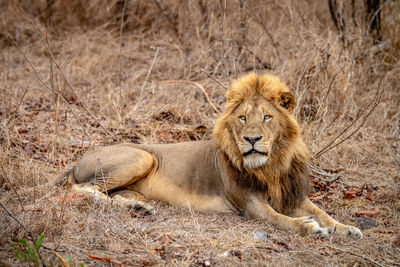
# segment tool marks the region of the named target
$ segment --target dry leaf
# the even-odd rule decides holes
[[[106,256],[107,257],[102,257],[89,254],[87,256],[93,259],[98,260],[103,260],[109,262],[113,261],[114,259],[110,257]]]
[[[357,197],[358,190],[356,189],[352,189],[348,191],[347,191],[344,196],[343,198],[346,199],[352,199],[356,197]]]
[[[371,211],[359,211],[355,212],[355,215],[358,217],[364,216],[367,217],[374,218],[379,216],[380,215],[380,211],[378,210],[375,210]]]
[[[287,243],[280,241],[276,241],[275,244],[281,246],[287,250],[289,250],[287,251],[293,250]]]

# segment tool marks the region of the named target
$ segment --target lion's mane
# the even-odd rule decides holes
[[[294,105],[294,98],[291,103],[285,103],[285,94],[290,93],[288,88],[277,76],[267,75],[260,76],[256,74],[252,73],[235,81],[227,91],[226,96],[227,100],[224,111],[219,118],[213,131],[213,139],[215,147],[222,153],[228,167],[229,175],[239,186],[247,188],[253,191],[265,192],[265,197],[269,203],[276,211],[287,214],[307,195],[309,184],[307,165],[309,158],[309,152],[301,137],[301,130],[292,113],[292,109]],[[232,126],[232,113],[244,100],[255,96],[262,97],[274,104],[279,113],[279,118],[281,129],[279,136],[275,139],[272,147],[270,159],[264,166],[256,169],[250,169],[243,166],[242,156],[234,140]]]

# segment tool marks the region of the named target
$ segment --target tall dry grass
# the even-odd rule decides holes
[[[63,265],[62,260],[69,256],[88,265],[110,264],[104,260],[95,260],[86,255],[111,257],[114,265],[126,261],[127,265],[293,265],[394,265],[400,262],[398,245],[400,181],[399,138],[400,131],[399,46],[400,4],[395,1],[382,1],[382,37],[380,41],[366,31],[365,8],[363,1],[355,1],[354,21],[347,1],[339,1],[346,14],[347,29],[345,41],[331,21],[327,1],[176,1],[79,1],[50,0],[46,1],[0,1],[0,109],[1,127],[0,133],[1,165],[0,172],[1,202],[36,235],[44,231],[46,248],[41,253],[50,265]],[[336,236],[327,241],[280,232],[263,222],[225,214],[207,215],[179,209],[157,202],[152,203],[158,211],[157,216],[144,216],[115,207],[46,183],[68,168],[91,146],[127,141],[147,143],[161,143],[208,139],[217,115],[199,87],[187,81],[195,82],[203,86],[217,108],[222,110],[225,88],[232,80],[248,71],[269,72],[280,75],[297,95],[296,115],[303,129],[303,135],[313,155],[313,164],[329,173],[336,180],[330,183],[322,177],[314,177],[314,201],[345,223],[360,224],[365,216],[372,216],[379,226],[364,230],[365,239],[357,242]],[[1,264],[17,265],[9,241],[29,237],[16,221],[1,211],[1,228],[0,254]],[[272,238],[257,241],[252,235],[257,231],[268,231]],[[343,199],[344,194],[357,189],[357,196],[351,199]]]

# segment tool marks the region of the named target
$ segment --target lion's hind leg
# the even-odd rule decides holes
[[[114,191],[122,189],[148,176],[156,167],[156,158],[150,153],[139,148],[135,147],[131,144],[122,144],[105,147],[100,147],[86,153],[78,162],[72,170],[71,175],[72,190],[84,193],[90,193],[100,199],[106,199],[110,200],[108,194]]]
[[[324,211],[319,208],[308,199],[305,199],[300,205],[299,207],[295,209],[291,215],[296,217],[305,216],[313,216],[318,223],[323,227],[329,229],[329,232],[333,234],[334,233],[342,234],[343,235],[354,238],[362,238],[362,232],[356,227],[343,224],[337,221],[331,217]]]
[[[154,168],[156,164],[156,159],[151,153],[135,147],[130,144],[122,144],[105,147],[100,147],[86,153],[78,162],[73,169],[72,172],[74,183],[81,184],[91,184],[97,187],[95,188],[103,193],[107,193],[115,189],[121,189],[147,176]]]
[[[142,194],[136,191],[126,189],[124,190],[119,190],[115,192],[110,195],[112,197],[113,203],[117,204],[117,205],[125,207],[138,211],[144,211],[145,215],[150,214],[155,214],[155,209],[150,205],[145,202],[147,202],[147,198]]]

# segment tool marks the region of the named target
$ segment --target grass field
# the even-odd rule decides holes
[[[30,240],[30,235],[21,225],[25,226],[35,238],[44,231],[44,246],[38,252],[48,266],[81,266],[148,266],[152,265],[203,266],[284,266],[288,265],[311,266],[400,266],[400,107],[400,1],[381,1],[381,30],[373,32],[364,1],[334,1],[343,20],[335,27],[326,1],[260,0],[244,1],[205,0],[191,1],[174,0],[158,1],[84,0],[0,1],[0,201],[15,218],[0,208],[0,266],[21,266],[9,241]],[[249,71],[278,74],[298,97],[295,112],[312,155],[312,188],[310,199],[341,222],[358,226],[363,230],[364,238],[358,241],[336,236],[324,240],[314,236],[305,237],[276,230],[267,222],[247,219],[236,214],[205,214],[173,207],[161,202],[151,201],[158,214],[149,216],[97,201],[89,196],[70,192],[70,188],[51,185],[51,181],[74,164],[84,152],[94,146],[124,142],[147,143],[170,143],[194,140],[209,139],[215,120],[223,107],[225,91],[231,81]],[[256,238],[257,232],[268,232],[269,238]]]

